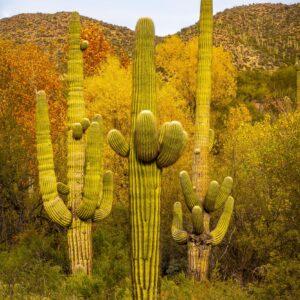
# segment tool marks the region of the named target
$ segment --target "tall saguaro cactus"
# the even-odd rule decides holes
[[[68,124],[67,185],[57,182],[54,170],[53,155],[51,142],[48,109],[45,91],[37,92],[36,115],[36,129],[37,151],[40,189],[44,207],[49,217],[56,223],[68,228],[68,243],[72,272],[81,270],[90,275],[92,268],[92,240],[91,231],[92,221],[99,221],[106,217],[111,211],[113,186],[112,172],[109,171],[103,174],[103,126],[101,117],[97,114],[91,123],[86,117],[83,95],[83,65],[80,36],[80,18],[77,13],[73,13],[71,18],[69,35],[68,76],[69,89],[67,102],[68,106]],[[67,196],[67,204],[63,200],[62,195]]]
[[[187,172],[183,171],[180,175],[180,181],[186,204],[192,214],[193,229],[191,233],[182,229],[182,216],[181,205],[178,201],[174,204],[174,208],[172,230],[172,235],[175,241],[180,244],[188,244],[188,270],[190,275],[197,280],[206,280],[208,271],[211,246],[220,243],[226,233],[232,213],[234,199],[230,196],[232,184],[232,179],[229,177],[225,178],[221,186],[215,181],[209,182],[208,172],[209,168],[208,160],[210,151],[213,144],[214,136],[214,132],[210,127],[210,108],[212,84],[212,58],[213,36],[213,9],[212,0],[201,0],[201,9],[199,25],[198,66],[196,102],[195,139],[192,182]],[[210,226],[211,213],[220,208],[225,204],[223,213],[215,229],[211,231]]]
[[[138,299],[157,299],[158,295],[159,260],[160,212],[161,177],[162,169],[175,163],[180,156],[186,142],[187,136],[180,123],[175,121],[165,123],[158,132],[156,122],[156,89],[154,55],[154,24],[149,18],[141,18],[136,25],[136,35],[133,68],[133,86],[131,112],[131,130],[130,143],[128,144],[122,134],[116,129],[109,132],[108,141],[112,149],[120,155],[129,159],[130,198],[131,221],[133,298]]]

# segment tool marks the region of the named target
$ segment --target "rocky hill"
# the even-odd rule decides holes
[[[8,18],[0,19],[0,37],[13,40],[18,43],[25,43],[27,42],[37,44],[47,51],[59,58],[64,50],[67,43],[68,33],[68,26],[71,13],[69,12],[57,12],[59,13],[51,14],[38,13],[30,14],[32,13],[21,14]],[[134,39],[134,32],[128,28],[110,24],[87,17],[81,16],[82,27],[89,26],[89,24],[97,24],[102,30],[105,36],[105,37],[117,53],[121,49],[130,54]]]
[[[233,54],[235,63],[239,69],[252,68],[272,68],[285,65],[293,64],[295,60],[296,54],[299,50],[300,30],[300,4],[289,5],[277,4],[255,4],[257,5],[242,6],[229,9],[215,15],[214,41],[215,45],[221,45]],[[22,14],[0,20],[0,37],[11,39],[19,43],[29,42],[38,44],[53,55],[59,58],[62,53],[67,40],[67,29],[70,13],[64,12],[60,12],[53,14],[44,14],[40,13],[32,14]],[[110,24],[100,21],[85,17],[82,17],[83,26],[88,26],[89,23],[96,23],[101,27],[105,36],[117,53],[122,49],[131,55],[134,33],[128,28]],[[197,34],[197,27],[194,25],[183,29],[177,33],[182,39],[187,40],[193,37]],[[158,37],[157,43],[164,39]]]
[[[296,53],[299,53],[300,29],[300,3],[292,5],[274,4],[259,4],[235,7],[224,11],[215,15],[214,20],[214,44],[219,46],[221,45],[233,54],[236,65],[240,68],[272,68],[285,65],[290,65],[295,63]],[[182,29],[178,34],[185,40],[189,39],[197,34],[197,26],[195,25]]]

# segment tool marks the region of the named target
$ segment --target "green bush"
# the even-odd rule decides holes
[[[300,299],[300,289],[299,285],[300,275],[300,264],[299,259],[295,260],[279,260],[275,259],[270,263],[259,268],[258,271],[259,275],[263,278],[262,282],[256,286],[251,284],[251,289],[253,293],[257,299]]]
[[[162,287],[161,298],[167,300],[188,300],[193,299],[202,300],[216,300],[223,299],[221,300],[237,299],[241,300],[248,299],[254,299],[247,291],[239,287],[238,283],[233,281],[217,281],[201,283],[195,283],[191,280],[186,278],[184,274],[181,273],[175,277],[171,278],[164,277],[162,281]]]
[[[30,295],[38,295],[44,297],[53,297],[57,296],[56,291],[60,290],[61,280],[63,275],[60,266],[54,264],[53,260],[50,259],[51,253],[51,244],[49,239],[33,234],[29,239],[27,237],[12,248],[5,251],[0,252],[0,281],[2,297],[5,299],[7,297],[11,297],[21,298]]]

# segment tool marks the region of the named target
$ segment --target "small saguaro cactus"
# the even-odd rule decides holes
[[[131,135],[129,144],[118,130],[111,130],[108,135],[108,141],[112,149],[120,155],[129,159],[130,205],[131,215],[132,265],[133,299],[158,299],[159,260],[160,210],[161,179],[162,169],[175,163],[180,156],[186,143],[187,135],[180,123],[175,121],[164,123],[159,132],[156,123],[156,89],[154,57],[154,25],[151,19],[143,18],[137,22],[136,29],[135,49],[133,63],[133,84],[131,122]]]
[[[209,182],[208,169],[209,171],[208,157],[214,142],[214,132],[210,127],[210,107],[212,88],[212,58],[213,36],[213,9],[212,0],[201,0],[201,9],[199,27],[198,66],[196,98],[195,138],[193,164],[192,181],[187,172],[183,171],[180,175],[180,181],[186,204],[192,214],[193,229],[190,233],[182,229],[182,217],[181,204],[178,202],[174,204],[174,209],[172,229],[172,235],[175,241],[180,244],[188,243],[188,274],[196,280],[206,280],[207,276],[211,249],[211,245],[216,245],[221,242],[227,230],[232,213],[234,200],[230,195],[232,186],[232,178],[226,177],[221,186],[215,181]],[[224,211],[215,229],[211,231],[210,226],[211,213],[222,207],[225,203]]]
[[[185,170],[180,173],[180,181],[186,205],[191,213],[192,215],[192,229],[189,233],[183,229],[182,212],[181,202],[174,203],[173,211],[172,236],[175,241],[179,244],[188,244],[188,271],[190,276],[197,280],[206,280],[208,271],[211,246],[218,245],[223,239],[227,231],[233,210],[234,200],[230,195],[233,181],[231,177],[226,177],[220,186],[217,181],[211,181],[205,198],[202,204],[196,193],[189,176]],[[220,218],[214,230],[209,230],[209,224],[205,224],[204,218],[210,219],[212,213],[220,209],[223,205],[224,208]]]
[[[80,19],[78,13],[72,13],[70,25],[68,63],[68,79],[69,87],[67,103],[68,127],[67,184],[57,182],[54,169],[53,154],[51,142],[47,100],[45,92],[40,90],[37,94],[36,109],[36,130],[37,152],[39,175],[39,183],[44,207],[50,219],[62,226],[68,228],[68,244],[72,273],[80,270],[91,275],[92,265],[92,240],[91,231],[92,221],[100,221],[110,213],[112,204],[113,184],[112,171],[103,174],[103,127],[102,118],[97,114],[91,122],[85,115],[85,106],[83,96],[83,65],[80,38]],[[67,204],[63,200],[62,195],[67,196]]]

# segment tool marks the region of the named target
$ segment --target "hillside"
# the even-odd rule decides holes
[[[34,43],[40,46],[51,53],[56,55],[59,58],[64,50],[66,43],[67,45],[68,29],[68,24],[71,13],[67,12],[57,12],[59,13],[51,14],[38,13],[30,14],[32,13],[21,14],[8,18],[0,19],[0,35],[4,38],[10,39],[19,43],[23,43],[27,42]],[[96,24],[100,26],[106,38],[113,47],[116,52],[118,53],[120,49],[124,49],[127,53],[130,53],[134,38],[134,32],[128,28],[110,24],[87,17],[81,16],[82,26],[85,27],[90,25],[88,24]]]
[[[214,20],[214,44],[218,46],[222,45],[227,50],[233,54],[236,65],[240,68],[271,68],[286,65],[290,65],[295,63],[296,54],[299,50],[300,30],[300,4],[289,5],[277,4],[257,4],[253,5],[235,7],[224,11],[215,15]],[[197,27],[194,25],[183,29],[177,34],[185,40],[189,39],[197,34]]]
[[[255,4],[257,5],[242,6],[229,9],[215,15],[214,41],[215,45],[221,45],[232,53],[236,65],[239,69],[252,68],[272,68],[285,65],[294,64],[296,53],[299,49],[300,27],[300,4],[289,5],[277,4]],[[0,36],[13,40],[19,43],[30,42],[38,44],[59,60],[66,43],[67,35],[67,27],[70,13],[64,12],[59,12],[54,14],[44,14],[40,13],[32,14],[22,14],[0,20]],[[100,21],[85,17],[82,17],[83,26],[87,26],[90,23],[96,23],[101,27],[106,38],[111,44],[117,53],[123,48],[131,56],[134,32],[128,28],[110,24]],[[185,40],[189,39],[196,35],[196,25],[180,30],[177,34]],[[158,37],[156,42],[160,42],[163,39]]]

